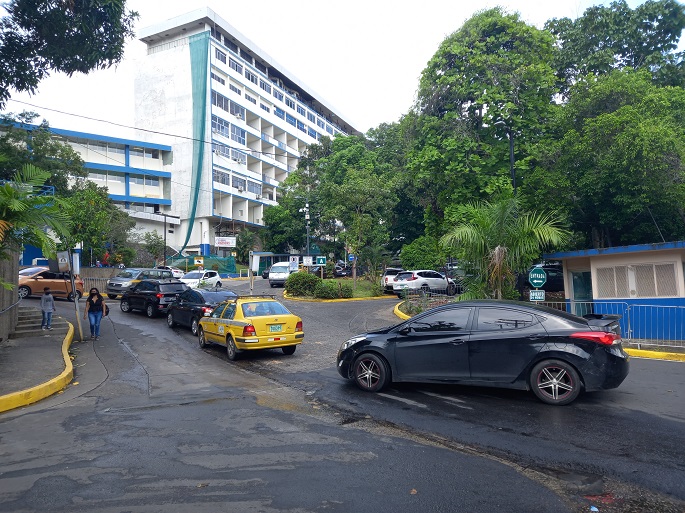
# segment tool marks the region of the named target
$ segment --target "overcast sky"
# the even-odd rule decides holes
[[[589,6],[608,2],[585,0],[554,1],[550,0],[426,0],[415,2],[404,0],[348,0],[344,2],[329,2],[318,0],[283,0],[189,2],[185,0],[127,0],[127,7],[140,13],[137,30],[207,5],[319,95],[357,129],[364,132],[384,122],[394,122],[409,110],[414,100],[420,74],[445,37],[455,31],[476,11],[500,5],[510,12],[519,12],[525,21],[541,28],[547,19],[564,17],[577,18]],[[54,127],[124,137],[133,137],[133,132],[111,124],[133,125],[133,57],[144,55],[145,45],[136,39],[127,44],[125,60],[116,68],[68,78],[57,74],[40,83],[38,95],[13,94],[5,110],[16,113],[26,109],[37,112]],[[643,2],[636,0],[628,0],[632,8]],[[86,116],[111,123],[87,120]],[[57,114],[49,108],[72,115]]]

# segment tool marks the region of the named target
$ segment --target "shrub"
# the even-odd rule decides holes
[[[336,299],[340,297],[337,282],[325,281],[320,281],[316,286],[314,291],[314,295],[316,298],[327,299]]]
[[[287,279],[285,283],[285,287],[289,294],[296,296],[314,296],[315,287],[322,281],[318,276],[305,272],[293,272]]]
[[[340,297],[345,298],[352,298],[353,296],[353,288],[351,284],[345,283],[346,284],[341,284],[339,289],[340,291]]]

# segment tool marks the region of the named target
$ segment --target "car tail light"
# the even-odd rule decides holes
[[[157,293],[156,296],[159,300],[160,299],[164,297],[164,294],[161,293]]]
[[[407,278],[406,282],[407,281],[411,281],[416,280],[419,278],[415,275],[410,276],[412,277]]]
[[[211,312],[213,309],[213,307],[203,306],[202,308],[203,314],[207,314]]]
[[[609,346],[619,343],[621,340],[621,336],[617,334],[608,332],[596,331],[589,331],[585,332],[577,332],[570,335],[571,338],[576,338],[589,340],[596,343]]]
[[[295,331],[299,332],[303,331],[303,323],[302,321],[298,321],[296,324],[296,326]]]
[[[245,325],[243,329],[243,336],[252,336],[256,335],[256,331],[254,326],[252,325]]]

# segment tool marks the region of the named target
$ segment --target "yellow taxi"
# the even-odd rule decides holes
[[[302,319],[292,313],[273,296],[251,296],[238,296],[221,303],[207,316],[200,321],[198,331],[199,343],[200,347],[205,347],[209,344],[214,343],[226,346],[228,359],[234,361],[241,351],[262,349],[281,348],[284,354],[291,355],[295,352],[297,345],[302,343],[304,336]]]

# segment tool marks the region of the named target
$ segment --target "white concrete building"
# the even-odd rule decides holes
[[[171,134],[170,143],[173,149],[173,175],[170,180],[170,207],[163,212],[180,216],[180,226],[172,245],[188,254],[210,254],[216,237],[234,235],[244,228],[262,226],[265,206],[276,204],[281,194],[280,185],[296,167],[304,149],[324,136],[357,133],[330,105],[209,8],[204,8],[139,31],[139,39],[147,45],[147,54],[139,64],[135,84],[136,128],[147,130],[139,138],[159,139],[161,134]],[[218,256],[227,256],[228,249],[219,249]]]

